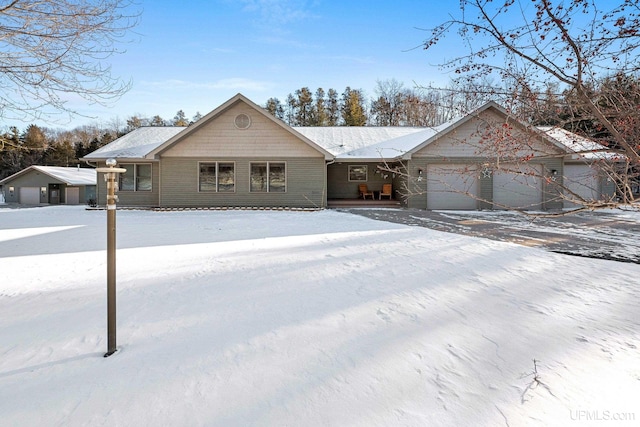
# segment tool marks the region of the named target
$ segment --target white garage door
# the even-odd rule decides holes
[[[563,183],[566,188],[565,195],[567,198],[564,203],[564,207],[569,208],[579,206],[569,200],[581,197],[584,200],[596,200],[600,199],[599,181],[597,171],[585,164],[569,164],[564,166],[564,172]]]
[[[478,203],[478,186],[477,169],[475,165],[451,164],[445,165],[428,165],[427,170],[427,209],[454,210],[472,210],[477,209]]]
[[[19,203],[24,204],[40,204],[40,189],[37,187],[20,187],[19,196]]]
[[[79,200],[80,200],[79,193],[79,187],[67,187],[66,190],[66,204],[75,205],[80,203]]]
[[[494,171],[493,178],[493,200],[495,209],[504,209],[511,208],[527,210],[534,210],[542,208],[543,183],[542,170],[542,165],[505,165],[499,170]]]

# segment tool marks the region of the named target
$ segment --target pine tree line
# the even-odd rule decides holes
[[[31,124],[22,132],[16,127],[11,127],[6,131],[0,134],[0,180],[32,165],[40,165],[70,167],[90,167],[79,159],[118,138],[142,126],[188,126],[203,117],[198,112],[190,121],[183,110],[179,110],[172,120],[164,120],[158,115],[148,118],[138,115],[134,115],[123,121],[117,118],[112,119],[108,124],[102,125],[98,124],[81,126],[70,130],[52,129]]]
[[[288,94],[284,103],[277,98],[269,98],[264,107],[270,114],[284,121],[291,126],[411,126],[420,127],[435,126],[460,115],[460,111],[480,105],[488,100],[488,96],[462,95],[468,91],[416,88],[405,88],[404,84],[392,79],[377,82],[374,98],[368,99],[363,90],[347,87],[340,96],[334,88],[327,91],[320,87],[313,94],[307,86]]]
[[[499,87],[483,82],[469,82],[464,87],[452,85],[446,88],[424,88],[406,89],[403,84],[392,79],[378,82],[373,100],[366,99],[363,91],[347,87],[340,96],[334,88],[325,91],[321,87],[313,93],[306,86],[288,95],[285,104],[271,97],[264,107],[268,112],[293,126],[435,126],[473,110],[489,100],[494,100],[502,104],[520,119],[535,125],[556,125],[607,144],[613,139],[597,121],[584,111],[567,108],[574,93],[561,91],[553,85],[531,92],[509,87]],[[52,129],[31,125],[21,132],[18,128],[12,127],[0,134],[0,180],[31,165],[72,166],[86,166],[79,159],[106,144],[142,126],[187,126],[202,118],[199,112],[189,120],[183,110],[179,110],[171,121],[156,115],[149,118],[134,114],[124,121],[116,117],[106,124],[84,125],[71,130]],[[640,133],[640,122],[633,114],[620,114],[621,106],[625,106],[625,111],[636,111],[640,102],[640,77],[617,74],[598,80],[591,89],[594,100],[611,119],[635,141]]]

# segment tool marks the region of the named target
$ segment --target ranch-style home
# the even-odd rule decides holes
[[[291,127],[239,93],[189,127],[145,127],[137,129],[84,157],[84,162],[104,168],[106,159],[113,158],[127,171],[119,176],[119,206],[156,207],[250,207],[273,208],[324,208],[333,201],[364,199],[369,200],[392,199],[403,207],[429,209],[501,209],[510,208],[544,210],[564,208],[559,186],[565,176],[566,160],[573,158],[571,149],[547,132],[526,126],[514,120],[497,104],[490,102],[470,114],[434,128],[392,127]],[[579,161],[597,187],[597,198],[612,191],[604,179],[590,169],[588,161]],[[99,205],[106,204],[106,184],[99,177],[97,191]]]

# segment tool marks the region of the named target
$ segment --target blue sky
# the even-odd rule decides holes
[[[57,125],[66,128],[97,121],[107,122],[115,117],[126,119],[132,115],[151,116],[158,114],[165,119],[171,119],[180,108],[191,118],[197,111],[204,115],[240,91],[261,106],[272,96],[284,101],[287,95],[304,86],[312,90],[334,88],[340,93],[348,86],[364,90],[368,97],[373,96],[377,80],[396,79],[408,87],[436,82],[448,83],[448,78],[434,64],[446,57],[446,45],[428,53],[419,47],[428,34],[419,28],[429,28],[447,19],[449,13],[455,13],[459,7],[458,0],[440,2],[400,0],[391,1],[281,0],[227,0],[179,2],[163,0],[143,0],[139,5],[142,10],[134,41],[124,46],[126,53],[110,58],[113,74],[133,83],[131,90],[108,108],[79,103],[76,109],[97,119],[77,118],[72,123]]]

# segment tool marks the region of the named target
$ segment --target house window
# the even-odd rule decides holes
[[[286,164],[281,162],[263,162],[259,163],[251,163],[250,168],[250,192],[286,192]]]
[[[348,165],[348,171],[349,175],[348,177],[349,181],[366,182],[368,178],[367,173],[368,173],[368,169],[367,165]]]
[[[235,167],[234,163],[214,162],[204,162],[199,164],[199,192],[231,192],[235,191]]]
[[[127,170],[125,173],[120,174],[119,189],[121,191],[152,191],[152,171],[151,164],[125,164],[119,166]]]

